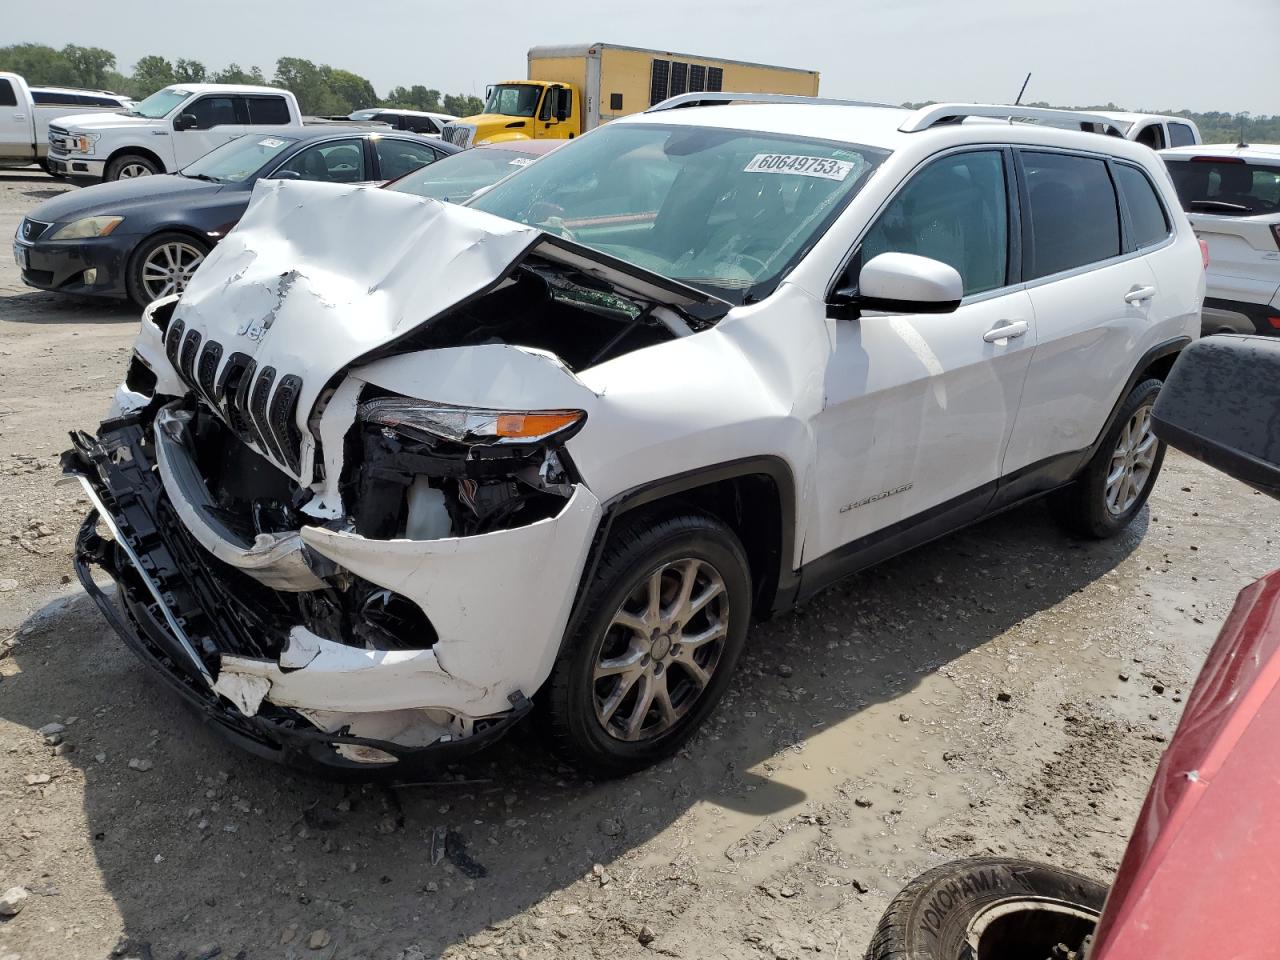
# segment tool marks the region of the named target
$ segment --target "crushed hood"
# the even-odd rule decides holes
[[[348,367],[394,352],[393,344],[448,310],[498,286],[530,254],[592,275],[622,291],[662,305],[704,327],[729,310],[730,304],[695,289],[531,227],[468,208],[393,191],[296,181],[260,180],[243,218],[201,265],[169,320],[170,341],[197,331],[203,344],[220,345],[219,369],[206,371],[216,381],[234,354],[252,361],[257,371],[273,370],[277,383],[290,376],[298,378],[295,424],[303,431],[317,399]]]

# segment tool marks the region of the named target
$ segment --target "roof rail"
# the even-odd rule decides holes
[[[648,108],[645,112],[650,113],[688,107],[709,106],[743,102],[754,103],[770,103],[872,107],[887,107],[891,105],[880,103],[785,94],[714,92],[694,92],[674,96]]]
[[[1079,129],[1077,125],[1086,123],[1099,125],[1119,131],[1114,120],[1097,114],[1054,109],[1017,106],[963,103],[940,103],[924,107],[913,112],[899,128],[900,132],[908,133],[919,132],[940,124],[957,123],[971,117],[975,117],[1010,120],[1034,120],[1048,125]]]

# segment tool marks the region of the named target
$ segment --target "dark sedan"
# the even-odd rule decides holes
[[[405,133],[330,127],[312,132],[245,136],[226,143],[173,175],[121,180],[59,195],[39,205],[19,225],[13,249],[25,283],[36,288],[82,295],[128,297],[143,307],[154,299],[181,291],[211,247],[237,223],[248,204],[254,183],[261,178],[290,178],[347,184],[378,183],[400,177],[459,150],[450,144]]]

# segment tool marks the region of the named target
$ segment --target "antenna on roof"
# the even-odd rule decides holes
[[[1239,141],[1237,145],[1238,148],[1244,148],[1248,146],[1245,137],[1245,128],[1246,122],[1250,114],[1246,111],[1239,114],[1240,130]]]
[[[1015,101],[1015,106],[1019,105],[1031,78],[1031,72],[1028,72]]]

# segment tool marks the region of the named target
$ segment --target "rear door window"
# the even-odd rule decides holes
[[[1151,123],[1141,128],[1134,140],[1156,150],[1164,149],[1166,145],[1162,125],[1158,123]]]
[[[1234,216],[1245,216],[1280,212],[1280,164],[1273,165],[1249,163],[1237,158],[1194,157],[1187,159],[1165,158],[1183,207],[1187,212]]]
[[[1117,184],[1128,214],[1133,248],[1141,248],[1157,244],[1170,235],[1170,222],[1152,184],[1143,171],[1135,167],[1118,163],[1113,167]]]
[[[1192,128],[1187,124],[1175,122],[1168,123],[1170,143],[1172,147],[1187,146],[1192,145],[1196,143],[1195,134]]]
[[[16,96],[11,82],[5,79],[0,79],[0,106],[17,106],[17,101]]]
[[[961,275],[966,296],[1006,285],[1008,257],[1008,206],[1003,154],[996,150],[963,153],[940,159],[914,176],[890,203],[863,239],[861,254],[863,265],[882,252],[912,253],[952,265]]]
[[[424,117],[408,116],[406,119],[408,129],[414,132],[429,134],[437,134],[441,131],[439,127],[430,117]]]
[[[283,97],[269,96],[247,98],[248,116],[250,125],[289,125],[291,119],[286,101]]]
[[[1028,236],[1024,237],[1024,250],[1027,254],[1023,278],[1030,280],[1069,270],[1118,256],[1121,252],[1119,215],[1116,194],[1105,162],[1101,159],[1077,155],[1026,151],[1021,154],[1028,198]]]

